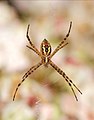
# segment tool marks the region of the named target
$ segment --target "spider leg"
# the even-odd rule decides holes
[[[78,87],[71,81],[73,80],[70,80],[68,76],[56,65],[50,60],[49,63],[59,74],[63,76],[66,81],[69,85],[74,95],[76,100],[78,101],[78,99],[72,86],[73,85],[80,93],[81,95],[82,93]]]
[[[71,29],[72,25],[72,21],[71,20],[68,32],[64,38],[56,48],[56,49],[52,52],[51,57],[62,48],[64,47],[65,45],[62,47],[62,46],[65,42],[69,36]],[[66,44],[67,44],[67,43],[66,42]]]
[[[39,63],[32,67],[26,72],[22,78],[22,80],[17,86],[13,96],[13,102],[15,100],[16,94],[18,90],[21,85],[30,74],[32,73],[43,64],[41,63],[43,62],[39,62]]]
[[[35,49],[27,45],[26,46],[26,47],[34,51],[35,52],[36,52]]]
[[[68,40],[67,39],[69,36],[71,29],[72,25],[72,21],[71,20],[68,32],[65,37],[64,40]]]
[[[65,43],[65,44],[57,48],[50,56],[50,58],[55,55],[55,53],[61,49],[61,48],[65,47],[68,43]]]
[[[27,45],[26,46],[26,47],[32,50],[38,55],[40,56],[40,54],[33,48]]]
[[[27,31],[26,36],[34,52],[36,51],[37,55],[41,56],[41,53],[39,51],[34,45],[31,41],[28,34],[30,25],[30,23],[27,28]]]

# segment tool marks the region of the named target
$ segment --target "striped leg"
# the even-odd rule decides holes
[[[27,28],[27,31],[26,36],[31,46],[32,47],[26,46],[31,49],[35,52],[36,52],[37,55],[41,56],[41,53],[39,51],[34,45],[31,41],[28,34],[30,25],[30,23]]]
[[[68,43],[65,43],[65,44],[57,48],[50,56],[50,58],[55,55],[56,52],[57,54],[57,50],[58,51],[62,48],[66,46]]]
[[[78,99],[72,86],[74,86],[80,93],[81,95],[82,93],[78,87],[73,83],[71,79],[69,79],[69,77],[56,65],[50,60],[49,63],[59,74],[63,76],[66,81],[69,85],[77,101],[78,101]]]
[[[38,68],[42,65],[42,62],[39,62],[39,63],[29,69],[22,78],[22,80],[17,86],[13,96],[13,102],[15,100],[16,94],[18,90],[21,85],[30,74],[32,73]]]
[[[67,34],[63,40],[62,42],[61,40],[61,42],[52,53],[51,56],[51,57],[56,53],[62,48],[69,43],[65,43],[65,42],[69,36],[71,30],[72,24],[72,22],[70,22],[70,26]]]

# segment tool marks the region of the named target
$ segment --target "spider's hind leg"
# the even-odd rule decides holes
[[[68,32],[64,38],[59,44],[56,48],[52,53],[50,56],[51,57],[52,57],[61,49],[66,45],[69,43],[67,42],[65,42],[69,36],[71,29],[72,25],[72,21],[71,20]]]
[[[29,35],[28,36],[30,25],[30,23],[27,28],[26,36],[28,41],[29,41],[29,42],[31,46],[31,47],[26,46],[31,49],[35,52],[36,52],[37,55],[41,56],[41,53],[39,51],[31,41]]]
[[[65,37],[64,40],[68,40],[67,39],[69,36],[71,29],[72,25],[72,21],[71,20],[68,32]]]

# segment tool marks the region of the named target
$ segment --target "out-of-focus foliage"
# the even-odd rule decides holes
[[[18,0],[7,0],[5,1],[0,1],[0,114],[1,120],[94,120],[94,87],[93,89],[94,83],[94,2],[92,1],[46,1],[40,1]],[[26,32],[28,24],[30,24],[30,29],[29,34],[32,41],[40,51],[40,45],[43,39],[45,38],[50,42],[52,46],[52,51],[59,44],[67,33],[70,21],[74,22],[72,28],[70,35],[68,39],[69,44],[64,48],[57,53],[52,59],[74,82],[82,91],[83,95],[79,95],[78,90],[76,93],[78,97],[79,101],[77,103],[68,85],[65,81],[54,69],[50,67],[46,68],[42,66],[31,75],[26,80],[20,87],[17,93],[16,98],[14,102],[12,100],[13,94],[18,83],[20,82],[23,75],[29,68],[39,62],[40,58],[32,51],[25,47],[28,43],[26,36]]]

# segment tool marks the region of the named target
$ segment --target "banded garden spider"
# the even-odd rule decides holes
[[[70,24],[68,32],[64,39],[63,39],[53,52],[51,54],[51,46],[49,42],[45,39],[42,41],[41,46],[41,50],[39,51],[34,45],[31,41],[28,34],[29,30],[30,24],[28,26],[26,36],[28,40],[28,41],[31,46],[29,46],[27,45],[28,48],[34,51],[37,55],[41,57],[41,61],[35,65],[30,68],[24,75],[22,78],[22,80],[17,86],[13,96],[13,102],[15,99],[15,97],[18,90],[21,85],[30,74],[32,73],[42,65],[45,65],[43,66],[48,67],[49,64],[61,75],[63,76],[65,80],[69,85],[74,95],[76,100],[78,101],[78,99],[72,86],[73,86],[78,90],[81,95],[82,93],[80,90],[73,82],[65,73],[65,72],[62,71],[57,65],[52,62],[51,58],[62,48],[68,44],[68,42],[66,42],[66,41],[69,36],[71,30],[72,24],[72,22],[70,22]]]

